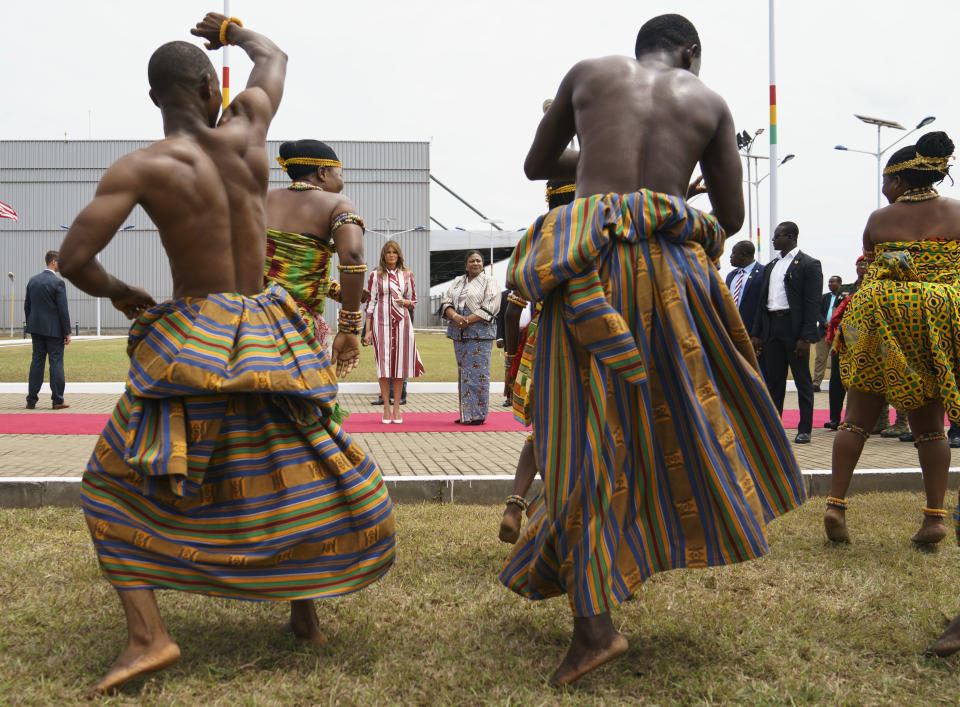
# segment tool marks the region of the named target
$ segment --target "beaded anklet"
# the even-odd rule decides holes
[[[931,517],[941,518],[942,519],[946,517],[948,513],[945,509],[937,509],[925,507],[922,509],[924,516]]]
[[[520,508],[521,512],[525,512],[528,507],[528,503],[526,499],[521,496],[513,494],[507,497],[505,502],[507,505],[514,504]]]
[[[860,427],[848,422],[842,422],[837,426],[837,431],[847,431],[852,432],[860,436],[866,440],[870,437],[870,433]]]
[[[917,447],[922,443],[937,441],[948,439],[944,432],[933,432],[931,433],[925,433],[915,436],[914,446]]]
[[[848,502],[844,499],[833,497],[827,497],[826,502],[826,506],[834,507],[845,511],[848,506]]]

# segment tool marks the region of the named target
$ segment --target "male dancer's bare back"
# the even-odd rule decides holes
[[[157,226],[170,262],[175,298],[225,292],[251,295],[262,291],[265,250],[264,198],[268,175],[265,135],[282,97],[287,57],[275,44],[262,35],[233,23],[226,27],[226,41],[241,47],[254,62],[247,86],[217,120],[222,99],[213,65],[194,62],[190,67],[200,66],[198,77],[174,80],[161,91],[151,90],[151,97],[163,115],[165,139],[121,158],[105,172],[92,202],[76,217],[61,247],[61,273],[87,294],[108,298],[131,319],[155,302],[147,291],[127,284],[107,273],[94,256],[107,245],[136,204],[142,205]],[[167,633],[151,589],[117,591],[127,619],[128,644],[100,682],[89,689],[88,697],[106,692],[140,675],[167,667],[179,658],[180,649]],[[295,631],[303,639],[322,643],[311,601],[295,602],[290,617]],[[205,39],[209,50],[217,49],[224,16],[210,12],[190,33]]]
[[[281,101],[287,56],[266,37],[232,23],[228,26],[227,40],[245,50],[254,63],[246,89],[235,98],[217,122],[222,96],[211,64],[207,82],[190,91],[170,91],[168,96],[150,95],[163,114],[165,139],[118,159],[104,174],[93,201],[77,216],[62,246],[61,271],[76,285],[87,293],[111,298],[116,306],[130,316],[154,302],[147,293],[109,276],[93,257],[108,243],[136,204],[142,205],[157,226],[170,263],[174,298],[229,292],[251,295],[261,291],[265,230],[264,200],[269,172],[265,141],[267,129]],[[223,16],[212,12],[190,32],[208,40],[208,49],[220,48],[219,31]]]
[[[563,79],[554,100],[540,124],[524,165],[529,179],[575,178],[578,197],[615,192],[623,195],[645,188],[680,197],[687,196],[689,179],[699,161],[717,220],[729,236],[739,231],[743,220],[742,173],[732,116],[723,99],[699,81],[700,48],[646,53],[637,59],[624,56],[611,56],[578,62]],[[580,141],[580,152],[566,148],[575,133]]]

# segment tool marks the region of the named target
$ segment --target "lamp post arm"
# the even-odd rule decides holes
[[[902,141],[907,137],[912,134],[916,132],[919,128],[914,128],[900,137],[899,139],[890,144],[881,151],[880,154],[881,156],[897,144]]]

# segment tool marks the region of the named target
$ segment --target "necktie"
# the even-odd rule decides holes
[[[745,269],[740,269],[734,285],[734,298],[737,305],[739,308],[743,287],[743,282],[745,278]]]

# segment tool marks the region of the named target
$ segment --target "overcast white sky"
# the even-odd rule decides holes
[[[270,132],[270,139],[430,140],[431,172],[508,229],[527,227],[544,208],[543,184],[526,181],[521,166],[540,116],[542,99],[552,96],[565,70],[582,57],[632,53],[636,31],[647,18],[666,12],[684,13],[698,28],[703,46],[702,80],[727,99],[739,131],[768,126],[768,0],[645,2],[630,0],[552,1],[328,0],[231,0],[231,13],[278,43],[291,57],[284,99]],[[876,161],[872,156],[834,151],[835,144],[874,151],[876,130],[854,119],[853,112],[885,118],[912,128],[924,115],[938,118],[927,130],[944,129],[960,144],[960,107],[952,45],[960,19],[960,2],[953,0],[905,3],[862,0],[778,2],[776,43],[780,155],[797,154],[780,172],[779,218],[798,222],[801,248],[823,261],[825,277],[837,273],[851,281],[864,221],[876,203]],[[4,35],[0,50],[0,139],[94,139],[163,137],[159,113],[147,97],[146,65],[152,50],[169,39],[191,40],[188,30],[208,9],[222,11],[222,3],[170,0],[160,3],[102,0],[95,3],[54,0],[44,3],[8,3],[4,10]],[[478,217],[434,186],[431,195],[431,213],[447,226],[486,229]],[[232,49],[232,93],[243,87],[250,65],[241,49]],[[761,232],[769,235],[769,179],[761,187]],[[762,135],[754,152],[767,155],[767,134]],[[957,197],[960,188],[945,183],[940,193]],[[897,131],[884,131],[883,147],[900,136]],[[746,226],[729,244],[746,237]],[[705,209],[706,196],[693,203]]]

